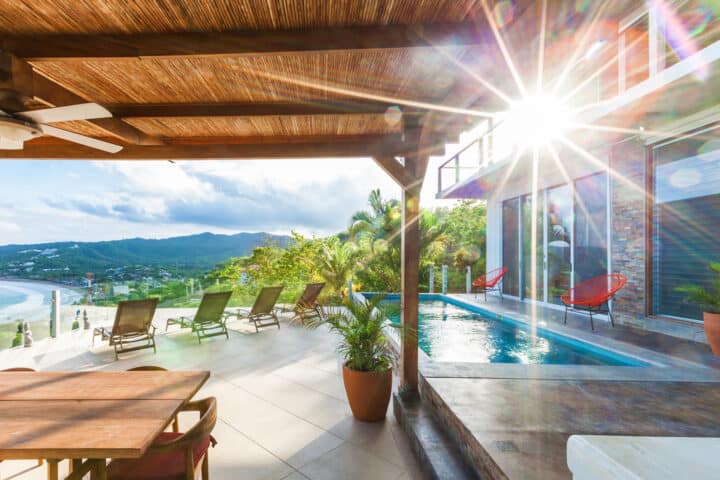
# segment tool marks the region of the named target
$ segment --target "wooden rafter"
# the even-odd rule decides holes
[[[380,168],[388,175],[402,188],[406,188],[417,180],[394,156],[386,155],[376,155],[373,159]]]
[[[3,107],[11,111],[24,110],[24,98],[29,98],[51,107],[59,107],[83,103],[88,101],[49,79],[40,75],[25,61],[11,55],[0,53],[0,60],[5,77],[1,86],[8,94],[3,100]],[[131,144],[158,144],[160,140],[149,137],[139,130],[117,118],[87,120],[112,136]]]
[[[244,31],[213,33],[180,33],[109,35],[68,35],[4,37],[2,41],[2,49],[19,57],[34,61],[54,59],[72,60],[118,58],[159,57],[228,56],[252,54],[295,54],[304,52],[426,47],[431,46],[474,45],[480,43],[479,26],[472,22],[456,24],[403,25],[312,29],[285,31]]]
[[[384,114],[389,108],[398,106],[380,102],[370,102],[342,103],[336,102],[323,104],[294,102],[296,103],[224,103],[202,104],[187,103],[171,104],[134,104],[104,105],[116,116],[122,118],[151,117],[202,117],[235,116],[243,117],[260,116],[343,114],[363,113],[368,114]],[[400,107],[404,115],[416,115],[420,113],[420,109]]]
[[[186,138],[184,143],[156,145],[128,145],[120,152],[112,154],[70,143],[43,139],[26,143],[23,150],[0,150],[0,158],[15,159],[43,159],[146,160],[239,159],[273,159],[363,157],[373,157],[384,151],[390,151],[399,149],[395,136],[386,137],[366,136],[363,141],[342,141],[342,137],[330,139],[319,139],[313,143],[310,138],[306,143],[260,143],[248,144],[190,143]],[[210,142],[217,142],[218,138],[205,139]],[[278,141],[269,136],[268,142]]]

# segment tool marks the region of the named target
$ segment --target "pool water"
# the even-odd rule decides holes
[[[538,330],[534,336],[527,325],[510,321],[496,319],[470,310],[442,299],[433,298],[420,301],[419,314],[419,346],[429,356],[438,361],[488,363],[551,364],[629,366],[645,366],[643,362],[608,351],[590,344],[549,332]],[[388,296],[385,302],[398,304],[399,298]],[[391,316],[390,321],[399,322],[399,313]]]

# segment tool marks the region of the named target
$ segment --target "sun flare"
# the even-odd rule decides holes
[[[511,131],[518,144],[529,147],[538,147],[554,140],[562,139],[569,129],[573,121],[573,114],[571,109],[561,100],[551,95],[542,94],[528,97],[512,103],[510,108],[504,116],[504,120],[507,124],[507,128]]]

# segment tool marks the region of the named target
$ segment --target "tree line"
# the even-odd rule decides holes
[[[293,231],[292,240],[284,247],[268,239],[263,246],[255,248],[250,256],[231,258],[220,264],[206,275],[207,287],[210,291],[230,288],[234,289],[233,304],[249,304],[262,286],[286,285],[280,300],[291,303],[297,297],[306,283],[322,281],[327,283],[325,294],[329,301],[340,301],[347,293],[347,283],[351,278],[356,288],[365,291],[396,292],[400,289],[401,237],[401,204],[397,199],[385,199],[379,190],[373,190],[368,197],[368,209],[354,213],[346,230],[330,237],[306,237]],[[465,290],[465,267],[470,266],[475,273],[485,271],[486,210],[484,202],[464,201],[451,208],[422,209],[419,218],[420,244],[420,291],[428,291],[429,266],[437,267],[435,291],[440,289],[440,265],[449,265],[449,290]]]

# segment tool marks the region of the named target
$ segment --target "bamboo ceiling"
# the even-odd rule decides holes
[[[289,0],[278,1],[258,0],[176,0],[169,2],[158,2],[154,0],[33,0],[29,2],[14,0],[0,0],[0,34],[28,35],[43,34],[97,34],[165,32],[209,32],[241,30],[292,29],[316,27],[435,23],[440,22],[453,23],[463,21],[472,7],[477,4],[478,0]]]
[[[482,97],[471,70],[495,68],[487,54],[491,37],[480,0],[224,0],[158,2],[154,0],[0,0],[0,48],[31,69],[17,81],[25,97],[36,100],[34,105],[59,106],[94,101],[117,113],[112,119],[65,123],[57,126],[98,138],[108,138],[138,149],[152,146],[157,153],[180,138],[179,144],[239,144],[255,140],[264,145],[277,136],[277,143],[342,141],[349,152],[348,141],[386,145],[391,142],[399,152],[418,137],[411,130],[422,128],[430,103],[465,108]],[[443,120],[426,128],[440,146],[468,125],[467,114],[450,120],[445,112]],[[466,83],[472,87],[466,99],[456,93],[468,90]],[[45,138],[35,142],[50,146],[54,140]],[[533,4],[533,0],[517,0],[519,4]]]
[[[453,86],[457,74],[445,55],[460,59],[468,49],[455,48],[442,54],[429,48],[416,49],[351,52],[338,51],[327,53],[292,55],[184,58],[33,62],[37,71],[83,97],[102,104],[149,103],[266,102],[296,100],[326,100],[344,97],[322,89],[322,85],[336,85],[347,89],[424,101],[442,99]],[[302,85],[306,82],[316,84],[319,88],[309,88]]]

